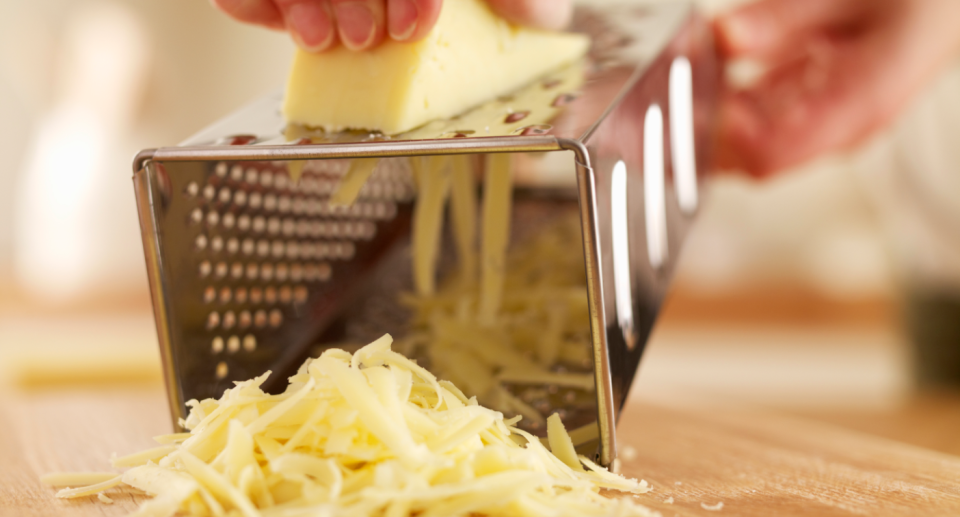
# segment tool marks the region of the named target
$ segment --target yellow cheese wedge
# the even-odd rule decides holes
[[[589,43],[586,37],[577,34],[547,32],[513,26],[495,15],[482,0],[445,0],[437,25],[424,40],[412,43],[399,43],[391,40],[371,51],[353,52],[341,47],[318,54],[297,51],[282,110],[288,122],[335,131],[346,129],[379,130],[386,134],[396,134],[412,129],[432,120],[452,117],[486,101],[511,92],[553,69],[576,60],[586,52]]]

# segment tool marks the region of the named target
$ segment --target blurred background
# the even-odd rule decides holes
[[[960,454],[956,426],[960,418],[960,232],[960,68],[955,67],[938,78],[894,126],[851,154],[828,157],[763,183],[727,174],[716,179],[685,251],[676,281],[631,396],[660,402],[761,405]],[[0,261],[0,375],[24,385],[115,379],[159,383],[158,357],[131,181],[130,160],[142,148],[173,145],[249,100],[282,87],[294,47],[285,35],[234,23],[201,0],[0,0]],[[701,2],[708,12],[730,7],[734,1]]]

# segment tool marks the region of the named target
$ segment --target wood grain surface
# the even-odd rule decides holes
[[[625,474],[646,479],[655,489],[636,501],[661,511],[665,517],[732,515],[757,516],[841,516],[960,515],[960,458],[809,421],[769,413],[722,409],[673,409],[638,403],[627,407],[620,424],[621,450],[632,458],[622,462]],[[107,506],[92,497],[68,501],[54,499],[55,490],[39,484],[38,476],[49,471],[106,471],[111,453],[124,454],[150,447],[152,436],[171,431],[164,400],[160,387],[138,387],[94,390],[0,391],[0,516],[71,516],[124,515],[134,509],[141,497],[129,493],[111,494],[116,503]],[[704,509],[722,502],[724,507],[717,511]]]

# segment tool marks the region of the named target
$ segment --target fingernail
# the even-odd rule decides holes
[[[363,50],[371,44],[376,34],[376,21],[370,9],[362,2],[335,3],[335,11],[340,38],[346,47],[352,50]]]
[[[333,41],[334,33],[332,20],[330,14],[319,4],[311,2],[303,2],[292,5],[286,13],[287,24],[292,37],[299,47],[310,52],[319,52],[329,47]]]
[[[395,0],[388,3],[388,29],[390,37],[397,41],[406,41],[412,36],[416,29],[419,17],[419,10],[416,4],[411,0]]]

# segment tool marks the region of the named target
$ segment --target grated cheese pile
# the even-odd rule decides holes
[[[114,465],[134,468],[88,487],[61,490],[57,497],[68,498],[97,494],[123,484],[156,496],[142,505],[133,515],[159,517],[177,514],[281,517],[308,516],[419,516],[494,515],[526,516],[655,515],[627,499],[611,499],[598,494],[601,488],[636,494],[649,491],[647,484],[616,475],[575,454],[569,438],[558,418],[550,417],[548,442],[554,450],[553,454],[535,437],[513,426],[519,418],[504,420],[502,414],[478,405],[475,398],[468,399],[450,382],[440,381],[416,363],[391,350],[392,339],[388,334],[353,354],[334,348],[306,362],[290,380],[285,393],[270,396],[259,388],[269,374],[238,383],[218,400],[190,401],[191,412],[183,424],[190,432],[158,437],[159,447],[114,460]],[[48,481],[62,483],[69,477],[55,473]],[[101,480],[95,475],[86,475],[88,481]]]

